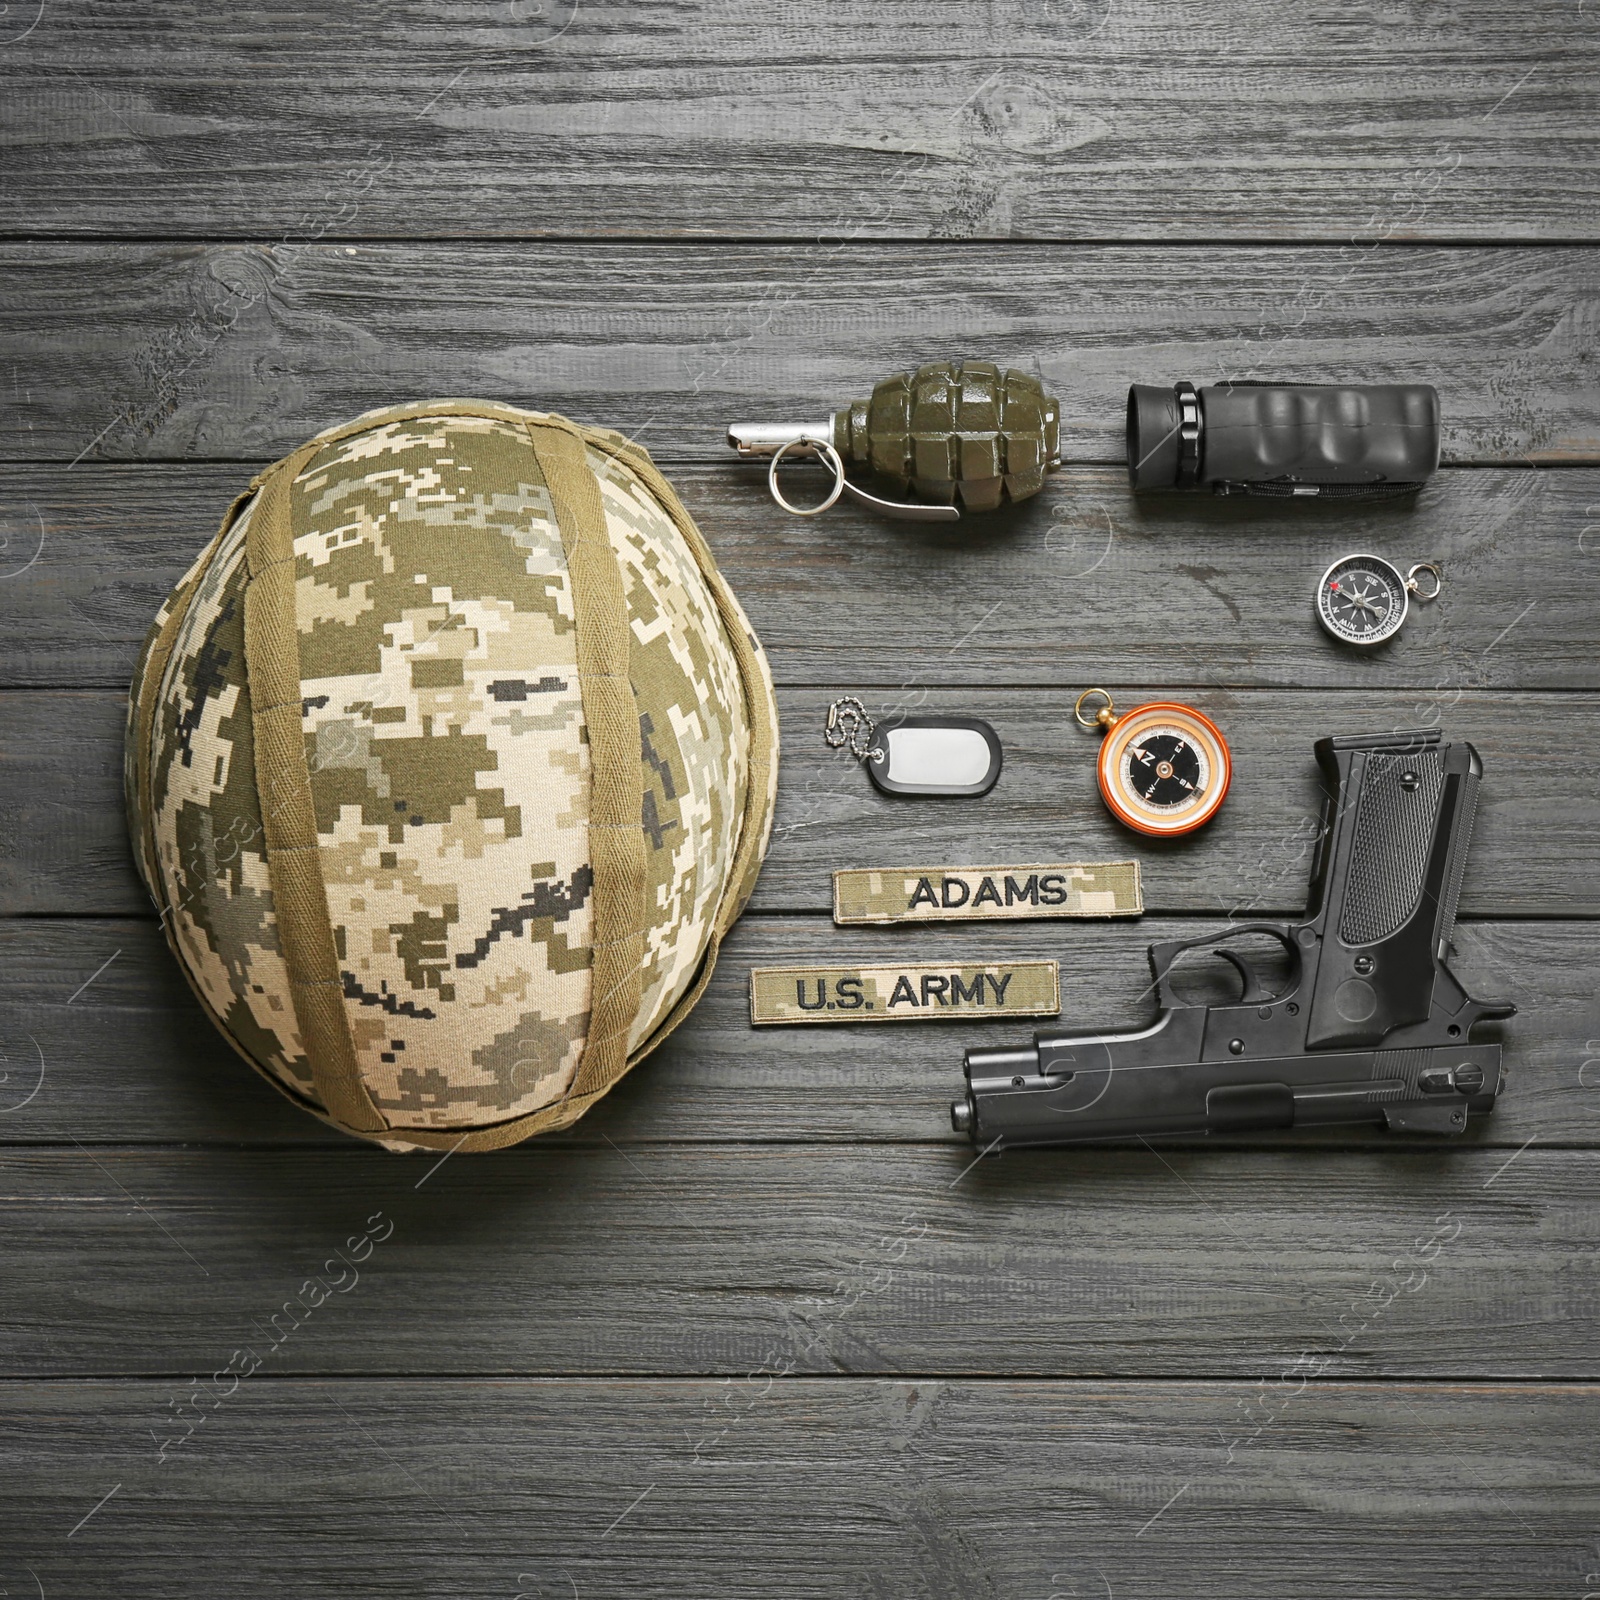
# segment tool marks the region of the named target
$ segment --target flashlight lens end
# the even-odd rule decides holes
[[[1173,488],[1178,480],[1181,418],[1174,388],[1149,385],[1132,385],[1128,394],[1126,421],[1126,447],[1130,486],[1135,490]]]

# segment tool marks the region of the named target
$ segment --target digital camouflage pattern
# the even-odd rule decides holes
[[[165,883],[166,893],[152,891],[180,960],[209,1011],[245,1056],[300,1093],[311,1095],[311,1074],[301,1041],[274,917],[255,769],[243,629],[244,548],[251,514],[247,506],[216,547],[198,560],[177,591],[198,584],[157,699],[149,762],[156,803],[152,817],[134,816],[134,740],[128,742],[131,835],[146,886]],[[151,634],[159,633],[173,603],[170,599]]]
[[[558,1101],[574,1081],[589,1031],[594,914],[589,825],[590,748],[577,669],[576,622],[563,539],[526,430],[508,407],[490,414],[384,417],[329,441],[301,470],[291,492],[302,723],[321,863],[347,1018],[362,1083],[400,1146],[406,1129],[468,1129],[515,1119]],[[641,1001],[628,1041],[634,1051],[651,1036],[697,979],[717,924],[749,894],[771,820],[772,771],[752,796],[750,750],[758,725],[775,749],[776,715],[764,664],[750,685],[729,643],[728,614],[749,634],[724,587],[721,612],[709,576],[615,435],[584,436],[629,611],[629,676],[637,708],[647,906]],[[196,583],[156,696],[143,799],[130,740],[130,805],[142,868],[193,985],[240,1051],[299,1099],[315,1100],[314,1080],[295,1018],[274,910],[255,769],[243,623],[248,505],[184,585]],[[741,883],[729,879],[749,828],[761,838]]]
[[[1019,961],[1003,963],[777,967],[753,968],[750,975],[751,1020],[754,1025],[774,1025],[1059,1015],[1059,964],[1053,961]]]
[[[849,869],[834,872],[834,921],[840,925],[1004,919],[1136,916],[1143,910],[1138,862],[1113,863],[970,867],[927,867],[885,870]]]

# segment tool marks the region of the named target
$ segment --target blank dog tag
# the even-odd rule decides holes
[[[884,751],[882,758],[867,759],[866,766],[872,781],[881,792],[898,795],[981,796],[993,788],[1001,772],[1003,750],[990,724],[975,717],[926,715],[896,715],[876,725],[873,743]]]

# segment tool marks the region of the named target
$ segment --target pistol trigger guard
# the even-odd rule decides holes
[[[1172,1010],[1180,1004],[1169,985],[1170,974],[1178,956],[1190,950],[1212,949],[1235,968],[1243,982],[1243,992],[1236,1005],[1252,1005],[1274,1003],[1297,989],[1301,980],[1302,954],[1289,928],[1278,923],[1239,924],[1221,933],[1184,941],[1170,941],[1149,946],[1148,953],[1155,985],[1158,1007]],[[1281,995],[1266,991],[1247,957],[1227,947],[1226,941],[1251,933],[1275,938],[1293,958],[1293,969],[1289,983]]]

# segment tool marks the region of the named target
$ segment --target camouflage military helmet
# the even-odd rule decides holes
[[[645,451],[614,434],[494,403],[441,401],[375,412],[319,436],[256,478],[158,616],[132,686],[127,771],[130,820],[139,865],[179,962],[205,1007],[240,1053],[292,1099],[341,1128],[395,1147],[491,1149],[573,1122],[682,1019],[708,979],[720,940],[749,897],[767,844],[775,786],[777,715],[765,657],[694,524]]]

